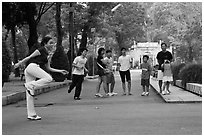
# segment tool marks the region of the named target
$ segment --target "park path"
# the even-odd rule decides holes
[[[82,100],[78,101],[73,100],[74,91],[68,95],[66,87],[59,89],[37,96],[36,103],[36,109],[38,113],[42,117],[42,121],[28,121],[26,118],[26,112],[25,101],[21,101],[15,104],[2,107],[2,134],[5,135],[173,135],[198,135],[202,134],[202,103],[186,103],[188,104],[167,103],[151,89],[149,97],[142,97],[141,95],[142,89],[140,85],[139,72],[137,71],[131,71],[132,75],[132,90],[133,96],[121,96],[122,93],[120,79],[118,73],[116,73],[116,85],[115,90],[120,95],[106,98],[95,98],[94,96],[97,79],[88,79],[84,81],[82,96],[81,94]],[[101,94],[103,91],[101,88]]]

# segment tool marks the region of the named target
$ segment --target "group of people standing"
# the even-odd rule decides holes
[[[50,67],[50,59],[54,48],[55,50],[55,44],[51,36],[47,36],[42,39],[41,43],[41,47],[37,49],[31,54],[14,65],[14,68],[17,68],[23,64],[28,63],[24,71],[25,77],[26,96],[27,106],[27,119],[32,120],[41,120],[41,117],[37,115],[34,107],[34,103],[35,89],[38,87],[45,85],[49,83],[53,80],[51,76],[46,71],[40,68],[46,66],[48,71],[61,73],[65,75],[69,73],[65,70],[54,69]],[[97,63],[98,71],[98,75],[99,75],[97,84],[95,97],[104,97],[100,92],[99,94],[101,84],[103,83],[103,87],[105,92],[105,96],[113,96],[119,94],[114,91],[115,82],[114,73],[112,69],[113,62],[112,55],[112,50],[107,50],[105,55],[105,49],[101,47],[98,51]],[[80,96],[82,88],[82,83],[84,79],[84,74],[89,71],[85,66],[87,60],[86,56],[88,51],[85,47],[79,50],[79,55],[74,60],[72,66],[73,66],[72,71],[72,82],[68,90],[69,94],[75,86],[75,90],[74,99],[77,100],[81,100]],[[172,60],[172,56],[170,52],[166,51],[167,44],[161,44],[162,50],[157,56],[158,61],[159,65],[159,71],[158,75],[160,90],[162,93],[162,79],[164,83],[164,91],[165,85],[169,93],[169,82],[172,81],[170,60]],[[132,61],[130,56],[126,54],[126,48],[121,48],[121,55],[118,59],[119,72],[121,79],[122,87],[123,91],[122,95],[132,95],[131,90],[131,77],[130,70]],[[141,80],[141,84],[143,87],[143,91],[142,95],[149,95],[149,81],[151,70],[151,66],[147,62],[149,58],[146,54],[143,58],[143,62],[141,65],[142,73]],[[126,81],[128,85],[126,91]]]
[[[111,96],[118,95],[116,94],[118,93],[114,92],[115,80],[113,71],[112,67],[113,65],[112,52],[111,50],[107,50],[106,53],[106,57],[105,54],[105,50],[104,48],[100,48],[98,51],[97,63],[98,73],[99,76],[97,85],[96,89],[96,93],[95,96],[98,97],[105,97],[100,92],[99,94],[101,84],[103,83],[103,87],[105,92],[105,96]],[[121,48],[121,53],[123,54],[119,57],[118,61],[120,77],[121,77],[123,91],[123,95],[126,95],[126,80],[128,84],[128,88],[127,95],[132,95],[131,90],[131,79],[130,70],[132,61],[130,56],[128,55],[126,55],[126,48]]]

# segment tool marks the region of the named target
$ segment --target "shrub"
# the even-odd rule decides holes
[[[57,48],[54,54],[53,53],[53,57],[52,57],[50,66],[53,68],[58,69],[63,69],[69,71],[68,57],[67,56],[64,52],[63,48]],[[64,81],[67,76],[60,73],[52,72],[51,73],[51,74],[53,78],[56,82],[60,82]]]
[[[8,51],[5,41],[2,41],[2,87],[4,84],[4,82],[8,82],[9,80],[9,76],[11,71],[11,67],[12,67],[11,61]]]
[[[174,64],[172,68],[173,79],[174,85],[177,79],[178,81],[180,79],[179,74],[181,70],[185,65],[185,63],[181,63],[179,64]]]
[[[182,81],[182,85],[183,85],[185,89],[186,87],[186,83],[197,83],[202,84],[202,64],[189,64],[187,65],[183,68],[182,68],[180,73],[180,77]]]

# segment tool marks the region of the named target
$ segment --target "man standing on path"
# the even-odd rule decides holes
[[[120,69],[119,70],[120,75],[122,83],[123,93],[123,95],[126,95],[126,86],[125,79],[126,77],[126,81],[128,82],[128,95],[132,95],[131,92],[131,80],[130,69],[132,61],[130,56],[128,55],[126,55],[126,48],[122,47],[124,48],[121,48],[122,55],[119,57],[118,61]]]
[[[158,78],[159,83],[160,93],[162,93],[162,85],[163,75],[162,68],[163,70],[162,66],[163,62],[164,64],[164,60],[168,60],[172,61],[173,57],[171,53],[165,49],[167,49],[167,44],[165,43],[161,43],[161,47],[162,51],[160,51],[157,55],[157,57],[156,57],[159,64],[158,73],[157,80]]]
[[[113,66],[112,51],[111,50],[107,50],[106,52],[106,56],[107,55],[104,59],[107,65],[107,70],[108,68],[109,72],[106,76],[107,78],[107,85],[108,95],[111,96],[117,95],[117,93],[113,92],[115,84],[115,80],[112,67]],[[110,85],[110,90],[109,87],[109,83]]]

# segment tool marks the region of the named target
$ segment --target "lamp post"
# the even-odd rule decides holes
[[[94,61],[95,58],[94,54],[95,56],[95,46],[96,46],[93,42],[93,53],[94,51],[93,58],[93,72],[92,70],[93,74],[93,77],[95,75],[94,70],[95,66],[94,68],[94,63],[95,59]],[[95,39],[95,28],[91,28],[91,31],[94,35],[94,41]]]
[[[70,41],[69,39],[70,43],[71,57],[71,65],[74,59],[74,38],[73,34],[74,30],[73,31],[74,27],[73,19],[74,9],[73,4],[74,3],[70,2],[69,17],[69,35]]]

